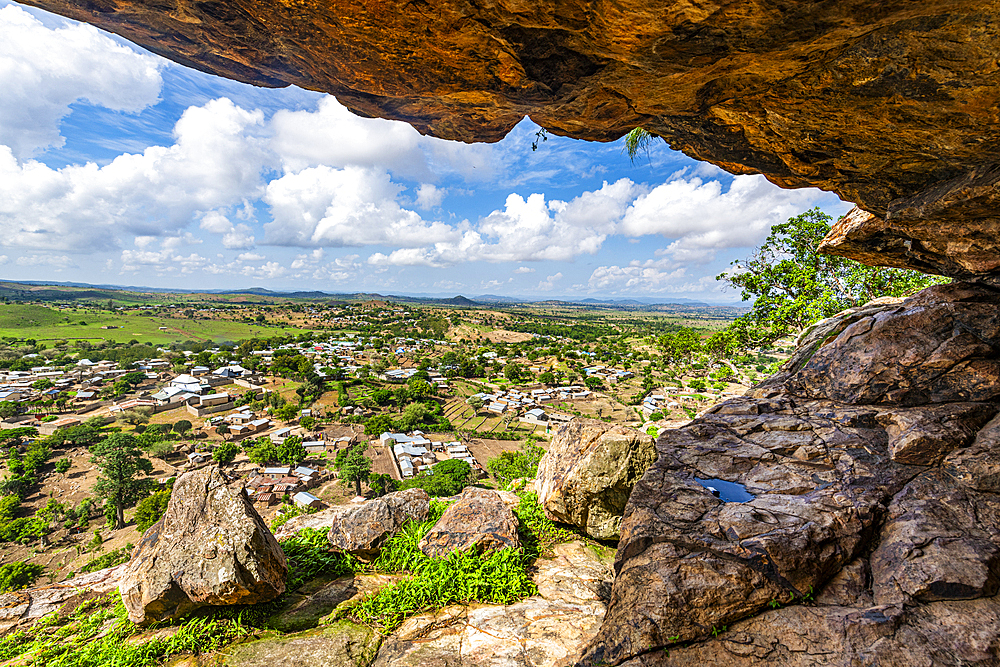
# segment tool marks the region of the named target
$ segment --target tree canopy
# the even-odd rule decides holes
[[[92,447],[93,456],[91,460],[99,466],[100,474],[94,488],[95,494],[105,499],[109,506],[114,512],[115,529],[124,527],[124,509],[148,495],[154,483],[152,479],[148,477],[153,471],[152,463],[144,457],[137,440],[132,434],[120,432],[112,434]]]
[[[748,259],[733,261],[731,269],[716,278],[740,289],[743,301],[754,300],[751,312],[739,318],[724,332],[715,335],[707,346],[712,350],[729,352],[768,346],[783,337],[798,333],[810,324],[849,308],[862,305],[875,298],[889,296],[906,296],[930,285],[948,281],[942,278],[908,270],[883,267],[869,267],[849,259],[817,253],[817,247],[831,229],[832,218],[818,208],[814,208],[773,227],[765,241]]]

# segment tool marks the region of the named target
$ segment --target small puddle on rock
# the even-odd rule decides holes
[[[754,499],[756,497],[749,493],[743,485],[718,479],[709,479],[695,478],[697,482],[710,491],[715,496],[724,502],[732,502],[743,503]]]

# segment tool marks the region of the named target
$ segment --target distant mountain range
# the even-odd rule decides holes
[[[525,305],[538,304],[629,307],[674,306],[700,308],[720,306],[740,308],[734,304],[713,304],[685,298],[671,298],[667,300],[650,297],[616,298],[586,298],[560,297],[534,300],[516,297],[487,294],[470,297],[459,295],[448,297],[438,294],[420,294],[383,295],[376,293],[332,293],[315,290],[309,291],[276,291],[261,287],[253,287],[242,289],[183,289],[51,281],[22,281],[2,280],[2,284],[38,287],[56,287],[148,293],[245,295],[279,298],[308,299],[379,300],[426,303],[462,307],[493,304],[510,305],[521,304]]]

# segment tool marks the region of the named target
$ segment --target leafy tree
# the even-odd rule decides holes
[[[716,277],[741,290],[743,301],[755,300],[750,313],[736,320],[727,331],[726,346],[733,351],[768,346],[780,338],[799,332],[811,324],[848,308],[862,305],[875,298],[887,296],[904,296],[924,288],[948,280],[914,271],[882,267],[869,267],[845,258],[819,254],[816,249],[831,228],[832,219],[817,207],[773,227],[765,242],[746,260],[733,262],[733,270]]]
[[[247,455],[251,462],[257,465],[262,466],[272,461],[278,460],[278,451],[275,445],[266,437],[262,437],[257,440],[255,445],[249,448],[245,448]]]
[[[372,474],[369,478],[368,483],[369,487],[374,491],[376,495],[380,497],[398,490],[400,484],[388,474]]]
[[[299,409],[297,405],[292,403],[286,403],[286,404],[277,409],[277,417],[284,421],[289,421],[294,420],[299,413]]]
[[[552,385],[550,384],[555,384],[555,378],[554,374],[550,371],[545,371],[539,375],[538,380],[542,383]]]
[[[466,399],[466,403],[472,407],[477,414],[484,406],[484,401],[481,397],[473,395]]]
[[[297,465],[304,461],[308,455],[304,447],[300,436],[292,436],[285,439],[276,449],[277,458],[281,463],[291,466]]]
[[[239,445],[230,441],[226,441],[216,446],[212,453],[213,460],[219,463],[229,463],[233,461],[240,450]]]
[[[369,435],[379,435],[385,432],[395,432],[397,427],[392,418],[387,415],[374,415],[365,422],[365,433]]]
[[[173,431],[183,436],[187,433],[190,432],[193,427],[193,425],[191,421],[184,419],[182,419],[173,424]]]
[[[314,428],[317,423],[317,419],[312,416],[305,416],[300,419],[300,425],[304,428],[310,430]]]
[[[6,419],[14,416],[19,413],[19,408],[16,403],[9,401],[0,401],[0,418]]]
[[[136,506],[135,517],[136,527],[140,532],[144,532],[162,518],[168,506],[171,490],[163,490],[155,493],[141,500]]]
[[[487,462],[487,468],[500,484],[505,486],[515,479],[524,478],[534,478],[537,473],[537,468],[540,461],[545,452],[542,448],[529,441],[523,445],[522,451],[505,451],[498,457]]]
[[[421,403],[412,403],[406,407],[398,419],[397,422],[399,428],[405,431],[410,431],[414,429],[424,421],[431,414],[427,406]]]
[[[103,498],[114,511],[114,529],[124,527],[124,509],[138,501],[148,493],[154,481],[146,476],[152,473],[153,467],[151,462],[145,458],[134,436],[128,433],[120,432],[112,434],[93,447],[91,461],[97,464],[100,474],[94,488],[95,493],[98,497]]]
[[[371,392],[371,399],[376,405],[385,406],[391,402],[392,398],[392,393],[386,389],[379,389]]]
[[[508,362],[504,368],[504,377],[513,382],[518,382],[526,375],[527,371],[520,364],[513,362]]]
[[[137,410],[124,410],[119,414],[118,419],[125,423],[133,425],[145,424],[149,422],[149,416],[142,413]]]
[[[163,460],[165,458],[174,451],[174,443],[168,441],[155,439],[155,441],[147,443],[141,443],[141,447],[149,456]]]
[[[42,391],[52,388],[54,384],[52,380],[47,378],[44,378],[37,380],[31,384],[31,387],[37,390]]]
[[[357,445],[349,449],[345,457],[338,470],[340,479],[346,482],[353,482],[355,485],[356,495],[360,496],[362,492],[361,487],[362,482],[368,481],[371,471],[371,460],[364,455],[365,446],[361,445]]]
[[[584,382],[588,389],[594,391],[599,390],[605,388],[602,381],[599,377],[593,376],[585,378]]]
[[[230,431],[229,425],[224,421],[219,423],[215,430],[218,435],[223,436],[227,435]]]
[[[470,465],[465,461],[457,459],[452,459],[435,464],[431,470],[403,483],[401,488],[423,488],[430,496],[451,496],[460,493],[472,480],[472,470]]]

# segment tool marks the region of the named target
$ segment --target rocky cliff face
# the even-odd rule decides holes
[[[613,140],[638,125],[664,137],[674,148],[735,173],[762,173],[784,187],[816,186],[836,192],[871,215],[829,244],[829,250],[864,260],[921,268],[964,278],[1000,280],[996,207],[1000,88],[996,83],[1000,38],[1000,11],[995,5],[970,0],[802,2],[624,0],[612,3],[583,0],[434,0],[334,0],[236,0],[226,3],[188,0],[26,0],[30,4],[106,28],[174,61],[208,72],[264,86],[294,85],[331,93],[358,114],[405,120],[426,134],[467,141],[495,141],[527,115],[555,133],[591,140]]]
[[[849,665],[996,665],[1000,659],[1000,506],[1000,409],[989,369],[1000,357],[990,318],[1000,304],[1000,295],[987,288],[959,284],[928,289],[910,299],[873,304],[825,321],[809,332],[787,370],[746,397],[725,402],[685,427],[662,434],[657,443],[659,457],[632,493],[623,518],[612,595],[602,628],[581,662],[586,665],[727,665],[735,667]]]

